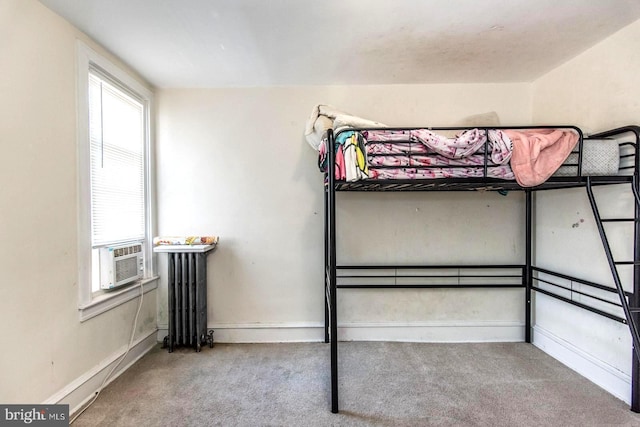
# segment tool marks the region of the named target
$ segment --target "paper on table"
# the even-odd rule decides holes
[[[160,237],[156,237],[152,240],[154,245],[216,245],[218,241],[218,236],[162,236]]]

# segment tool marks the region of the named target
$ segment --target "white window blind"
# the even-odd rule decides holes
[[[144,183],[145,169],[145,109],[143,103],[95,70],[90,70],[89,75],[89,115],[91,186],[91,221],[92,247],[97,247],[120,242],[135,240],[143,240],[145,236],[145,187]]]

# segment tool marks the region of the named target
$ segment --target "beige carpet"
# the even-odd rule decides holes
[[[94,404],[75,422],[74,426],[428,426],[563,426],[640,425],[640,415],[630,411],[627,405],[529,344],[521,343],[443,344],[348,342],[339,345],[340,375],[340,414],[330,413],[329,345],[322,343],[268,344],[216,344],[212,350],[206,346],[200,354],[183,347],[170,354],[159,348],[153,350],[105,389]]]

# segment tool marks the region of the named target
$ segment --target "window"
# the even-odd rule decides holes
[[[78,121],[79,255],[79,284],[81,320],[85,320],[139,295],[140,286],[126,286],[107,292],[101,291],[101,271],[107,266],[103,255],[106,247],[142,243],[144,257],[144,278],[153,277],[151,242],[152,217],[150,180],[151,160],[150,151],[151,140],[150,111],[152,95],[145,87],[112,63],[80,42],[78,52]],[[155,288],[155,281],[149,285],[147,289]]]
[[[89,71],[89,118],[90,152],[91,210],[92,267],[92,292],[100,291],[100,275],[95,271],[100,269],[99,249],[109,245],[117,245],[135,241],[144,241],[146,225],[145,208],[145,108],[142,100],[136,96],[127,93],[98,70],[93,69]]]

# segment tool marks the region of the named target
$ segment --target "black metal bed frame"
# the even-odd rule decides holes
[[[592,135],[590,139],[629,137],[632,141],[618,141],[622,151],[621,159],[628,163],[620,168],[622,175],[610,176],[582,176],[583,137],[580,130],[572,126],[553,126],[574,129],[580,136],[577,146],[578,159],[575,176],[553,177],[539,186],[527,188],[520,187],[516,182],[486,177],[488,164],[488,142],[484,148],[484,165],[477,166],[484,169],[484,178],[451,178],[412,180],[365,180],[350,182],[335,180],[335,134],[329,129],[327,152],[328,162],[325,174],[324,225],[325,342],[331,342],[331,412],[339,412],[338,392],[337,289],[363,289],[472,288],[525,288],[525,342],[531,343],[532,292],[541,293],[629,326],[632,339],[631,410],[640,413],[640,179],[640,126],[627,126]],[[525,191],[525,259],[523,264],[504,265],[338,265],[336,253],[336,191],[461,191],[465,190]],[[536,191],[585,187],[616,288],[534,266],[532,262],[533,203],[532,193]],[[630,184],[635,201],[634,218],[601,218],[592,186]],[[609,222],[630,222],[634,223],[633,244],[633,260],[618,261],[614,259],[607,237],[604,225]],[[619,265],[633,266],[632,291],[625,290],[618,273]],[[478,128],[485,131],[489,129],[534,129],[542,126],[504,127]],[[441,128],[428,128],[435,131],[463,130],[468,128]],[[377,130],[408,130],[416,128],[385,128]],[[606,297],[610,294],[618,295],[618,302]],[[574,300],[573,296],[580,296],[581,301]],[[339,132],[358,130],[348,129]]]

